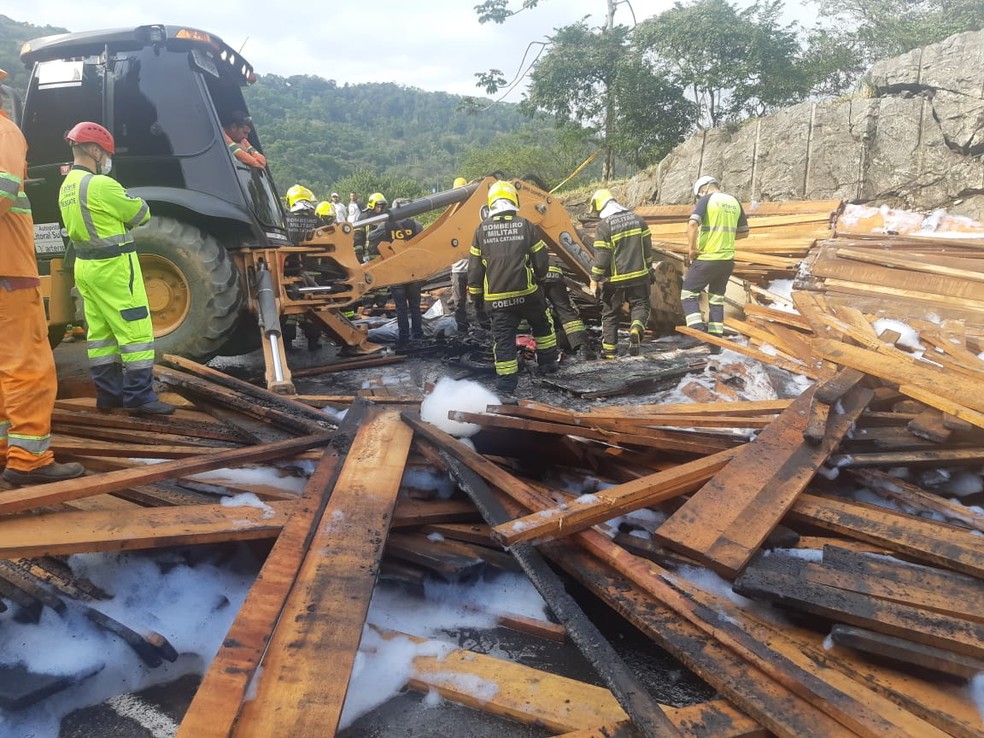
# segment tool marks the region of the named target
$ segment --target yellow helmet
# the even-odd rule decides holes
[[[501,199],[505,199],[511,202],[518,209],[519,203],[517,191],[511,182],[500,180],[490,186],[488,196],[488,207],[492,208],[494,202]]]
[[[381,192],[376,192],[371,194],[367,202],[367,206],[370,210],[374,209],[376,205],[388,205],[388,200]]]
[[[454,181],[452,187],[455,188],[467,185],[467,180],[463,177],[457,177]]]
[[[592,212],[600,212],[608,202],[614,200],[612,193],[606,187],[595,191],[592,196],[590,206]]]
[[[312,191],[303,185],[296,184],[287,189],[286,197],[288,208],[293,208],[295,204],[301,201],[309,201],[313,204],[316,199]]]
[[[328,224],[335,220],[336,215],[333,203],[326,201],[321,201],[315,209],[315,214]]]

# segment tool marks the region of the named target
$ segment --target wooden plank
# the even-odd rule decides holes
[[[31,516],[20,516],[0,520],[0,558],[32,557],[103,551],[135,550],[227,541],[276,538],[294,503],[272,503],[269,510],[247,507],[227,507],[219,505],[197,505],[190,507],[144,508],[132,507],[125,510],[57,512]]]
[[[960,528],[915,517],[860,503],[802,494],[787,515],[791,520],[878,545],[893,551],[952,570],[984,578],[984,540]]]
[[[212,439],[237,443],[244,443],[244,437],[234,429],[222,423],[190,423],[177,420],[163,420],[152,420],[108,413],[82,412],[75,409],[61,409],[57,407],[52,413],[52,426],[61,424],[84,425],[96,428],[125,429],[139,432],[180,434],[205,439]]]
[[[967,408],[959,401],[944,397],[922,386],[907,384],[899,384],[899,391],[907,396],[938,409],[959,420],[980,428],[984,428],[984,413]]]
[[[445,699],[528,725],[541,726],[555,732],[578,730],[584,726],[628,721],[628,717],[608,689],[542,671],[520,664],[469,651],[455,650],[445,656],[419,656],[413,660],[414,673],[408,684],[413,689],[424,692],[435,690]],[[682,708],[663,707],[667,716],[683,736],[722,738],[726,736],[765,736],[763,728],[722,699]],[[468,687],[477,683],[484,685],[480,695]],[[493,695],[485,685],[497,686]]]
[[[734,591],[753,599],[793,605],[799,610],[822,616],[834,622],[841,622],[904,638],[978,659],[984,658],[984,623],[970,621],[919,606],[903,604],[894,599],[879,598],[875,592],[887,592],[887,585],[880,588],[878,581],[866,583],[843,571],[827,572],[822,565],[787,556],[758,557],[733,584]]]
[[[860,383],[867,376],[862,372],[849,368],[841,368],[834,377],[819,384],[814,394],[814,398],[818,401],[828,405],[832,405],[839,400],[851,389]]]
[[[314,535],[314,526],[326,505],[339,470],[344,452],[351,440],[351,430],[363,416],[364,408],[357,405],[352,409],[312,474],[275,543],[200,685],[181,723],[177,738],[226,738],[230,733],[252,680],[297,574],[300,563]]]
[[[831,629],[830,638],[833,643],[874,655],[898,664],[907,665],[930,670],[968,681],[984,671],[984,660],[973,658],[903,638],[896,637],[854,626],[839,624],[835,624]]]
[[[870,490],[881,496],[894,501],[907,510],[913,510],[917,513],[933,513],[943,516],[952,524],[984,532],[984,514],[977,512],[973,508],[926,491],[917,486],[882,472],[869,469],[850,470],[851,475],[860,481]],[[984,601],[980,609],[984,612]]]
[[[677,414],[696,415],[700,414],[753,416],[762,414],[771,415],[782,412],[793,402],[789,399],[778,399],[778,400],[693,403],[685,403],[645,405],[613,405],[601,407],[590,407],[583,415],[587,420],[597,416],[616,418],[643,415]],[[520,400],[520,406],[540,405],[527,400]]]
[[[816,372],[809,366],[768,354],[746,346],[741,345],[715,335],[683,326],[677,326],[675,331],[736,352],[770,365],[774,365],[797,374],[801,374],[816,379]]]
[[[480,516],[477,510],[470,501],[462,499],[436,500],[417,500],[403,497],[398,500],[394,513],[392,527],[399,528],[422,525],[432,523],[453,523],[479,520]]]
[[[240,738],[280,736],[333,735],[337,729],[392,513],[412,439],[411,429],[400,420],[399,409],[370,408],[344,464],[266,652],[261,672],[254,681],[256,697],[245,703],[233,734]]]
[[[644,432],[630,433],[597,430],[582,426],[571,426],[496,415],[451,410],[448,414],[449,419],[461,422],[477,424],[481,426],[559,435],[567,435],[603,441],[610,444],[637,446],[702,455],[728,449],[740,443],[738,439],[702,437],[696,440],[683,433],[653,430]]]
[[[99,475],[67,480],[17,489],[3,494],[0,498],[0,515],[8,514],[105,493],[119,491],[134,486],[227,467],[249,462],[254,463],[289,457],[302,451],[326,445],[331,438],[329,434],[322,434],[297,438],[264,445],[216,451],[196,456],[130,469],[124,469]]]
[[[447,580],[463,579],[479,577],[485,566],[485,561],[476,555],[463,552],[448,545],[452,542],[430,540],[425,536],[394,532],[387,537],[385,552],[388,556],[417,565],[434,573]]]
[[[827,339],[817,339],[814,343],[815,351],[824,358],[843,366],[848,366],[871,375],[877,376],[899,385],[916,385],[960,405],[984,413],[984,386],[974,386],[926,363],[919,364],[915,361],[906,361]]]
[[[574,533],[628,512],[652,505],[696,489],[721,470],[739,453],[739,449],[731,449],[673,467],[669,469],[568,501],[562,506],[540,511],[493,528],[496,538],[508,546],[523,541],[539,542]]]
[[[836,456],[833,462],[840,468],[848,468],[909,466],[975,465],[984,460],[984,448],[935,449],[876,453],[860,453]]]
[[[771,425],[741,451],[735,459],[694,495],[658,529],[655,535],[660,543],[698,559],[725,576],[732,577],[740,571],[799,495],[866,407],[872,395],[869,389],[855,388],[845,400],[843,413],[832,416],[822,443],[815,445],[805,444],[803,436],[813,391],[805,392]]]

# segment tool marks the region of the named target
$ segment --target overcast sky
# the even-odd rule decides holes
[[[106,0],[95,13],[92,4],[74,0],[45,0],[20,6],[20,11],[5,11],[15,20],[60,26],[75,31],[156,23],[191,26],[214,33],[249,60],[258,74],[312,74],[343,83],[386,82],[455,94],[485,96],[484,90],[475,87],[475,73],[498,67],[511,80],[530,41],[544,40],[554,30],[590,14],[589,24],[603,25],[606,0],[542,0],[540,7],[519,14],[501,25],[478,23],[474,7],[480,0],[334,0],[330,2],[243,2],[234,4],[204,0],[171,0],[151,3],[146,0]],[[633,14],[640,21],[672,7],[672,0],[624,0],[617,7],[616,23],[632,26]],[[505,99],[519,101],[521,87]],[[522,0],[512,0],[513,6],[519,6]]]

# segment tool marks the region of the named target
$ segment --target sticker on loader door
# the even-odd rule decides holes
[[[34,230],[35,250],[37,254],[44,254],[61,253],[65,251],[65,244],[62,235],[62,228],[59,222],[53,223],[38,223],[34,225]]]

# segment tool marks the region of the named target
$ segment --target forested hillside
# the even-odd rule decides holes
[[[294,182],[305,183],[321,198],[333,189],[366,191],[385,187],[396,196],[410,196],[448,187],[456,175],[475,176],[486,173],[488,157],[474,154],[504,141],[518,142],[510,148],[520,154],[531,147],[547,152],[556,147],[557,134],[550,119],[525,117],[514,104],[497,104],[494,113],[470,114],[458,109],[463,98],[442,92],[430,92],[388,84],[341,84],[315,76],[300,75],[287,78],[264,74],[260,68],[258,81],[244,93],[279,189],[283,192]],[[17,56],[23,43],[31,38],[63,32],[67,29],[21,23],[0,14],[0,67],[11,73],[10,84],[23,93],[29,75]],[[554,157],[558,172],[534,172],[557,181],[568,173],[567,162]],[[584,150],[578,147],[568,155],[575,165]],[[509,167],[507,162],[494,167]]]
[[[499,136],[523,130],[547,147],[556,135],[550,122],[535,122],[523,116],[516,105],[498,105],[495,114],[470,114],[459,110],[460,96],[377,83],[339,86],[335,81],[312,76],[283,77],[264,75],[245,94],[277,183],[283,188],[289,180],[304,182],[319,194],[362,169],[415,180],[426,191],[447,187],[464,166],[470,149],[489,145]]]

